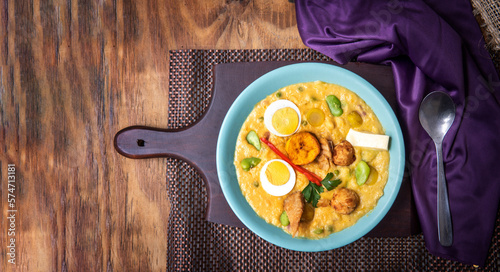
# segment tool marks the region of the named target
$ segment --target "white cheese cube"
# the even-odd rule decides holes
[[[347,135],[346,140],[350,142],[354,146],[378,149],[388,150],[389,140],[390,137],[386,135],[359,132],[355,130],[350,129]]]

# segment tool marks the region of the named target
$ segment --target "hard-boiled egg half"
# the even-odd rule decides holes
[[[271,195],[276,196],[282,196],[288,194],[294,187],[296,180],[296,175],[294,170],[290,164],[283,160],[278,159],[274,159],[267,162],[262,168],[260,174],[260,178],[262,186],[265,191]]]
[[[264,114],[264,123],[267,129],[273,134],[281,137],[285,137],[290,135],[294,133],[298,130],[301,120],[301,116],[299,108],[292,102],[288,100],[282,99],[274,102],[269,105],[266,110]]]

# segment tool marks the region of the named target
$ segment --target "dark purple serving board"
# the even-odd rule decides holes
[[[219,130],[228,109],[239,94],[253,81],[264,74],[279,67],[297,62],[282,62],[243,62],[216,64],[214,70],[214,82],[212,98],[207,111],[197,122],[185,128],[172,130],[138,126],[128,127],[118,132],[115,137],[115,147],[118,152],[126,157],[138,159],[160,157],[175,157],[186,161],[197,169],[207,184],[209,198],[206,219],[212,222],[240,227],[245,227],[229,207],[223,194],[217,177],[216,162],[216,147]],[[409,179],[405,178],[403,182],[399,193],[392,208],[384,218],[367,236],[376,237],[401,237],[419,233],[419,226],[413,201]],[[397,115],[395,94],[392,70],[390,67],[360,63],[350,63],[346,65],[339,65],[333,62],[329,64],[340,66],[355,73],[364,78],[380,91],[387,100]]]

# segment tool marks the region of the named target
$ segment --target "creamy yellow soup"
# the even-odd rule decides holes
[[[256,105],[242,126],[237,141],[234,160],[239,185],[244,196],[255,212],[267,222],[288,232],[288,228],[280,224],[280,215],[284,212],[283,203],[287,196],[297,191],[301,191],[310,183],[301,172],[296,172],[296,182],[294,188],[287,194],[283,196],[274,196],[267,193],[261,185],[260,172],[265,163],[273,159],[281,158],[263,143],[260,152],[245,139],[252,129],[261,137],[269,135],[269,141],[275,145],[286,156],[285,143],[290,136],[280,137],[270,133],[264,124],[264,114],[268,106],[276,100],[285,99],[294,103],[300,109],[301,121],[298,129],[295,133],[305,131],[313,133],[318,139],[325,138],[335,145],[346,139],[347,132],[352,128],[358,131],[380,134],[384,134],[384,130],[377,117],[369,106],[355,93],[339,85],[317,81],[292,85],[283,88],[268,96]],[[335,189],[321,193],[321,201],[331,201],[334,191],[343,187],[354,190],[359,196],[360,202],[356,209],[350,215],[343,215],[336,212],[330,205],[316,208],[312,221],[300,223],[297,236],[312,239],[323,238],[334,232],[340,231],[353,225],[363,216],[373,210],[381,196],[388,179],[389,152],[385,150],[378,150],[355,147],[356,161],[348,166],[337,166],[332,163],[329,169],[324,170],[319,167],[317,160],[302,167],[314,173],[321,178],[325,177],[328,173],[336,173],[335,178],[341,179],[341,184]],[[356,184],[355,169],[360,160],[366,161],[374,173],[378,173],[378,177],[373,176],[363,185]],[[332,115],[325,100],[328,95],[336,95],[341,102],[343,113],[339,118]],[[248,171],[244,171],[240,164],[243,159],[253,157],[261,159],[260,163]],[[353,128],[347,118],[348,114],[355,111],[363,118],[361,126]],[[320,110],[324,115],[324,120],[317,120],[322,118],[322,114],[314,115],[312,122],[314,126],[305,117],[311,109]]]

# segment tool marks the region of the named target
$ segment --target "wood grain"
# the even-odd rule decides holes
[[[178,49],[304,48],[297,31],[293,4],[286,1],[196,1],[54,0],[46,1],[34,0],[28,1],[0,0],[0,148],[1,204],[2,210],[0,238],[0,271],[114,271],[165,270],[167,243],[167,225],[170,204],[165,190],[165,159],[131,160],[119,155],[113,148],[113,135],[122,128],[133,125],[166,127],[168,118],[168,51]],[[16,164],[16,266],[7,262],[7,178],[7,164]]]

